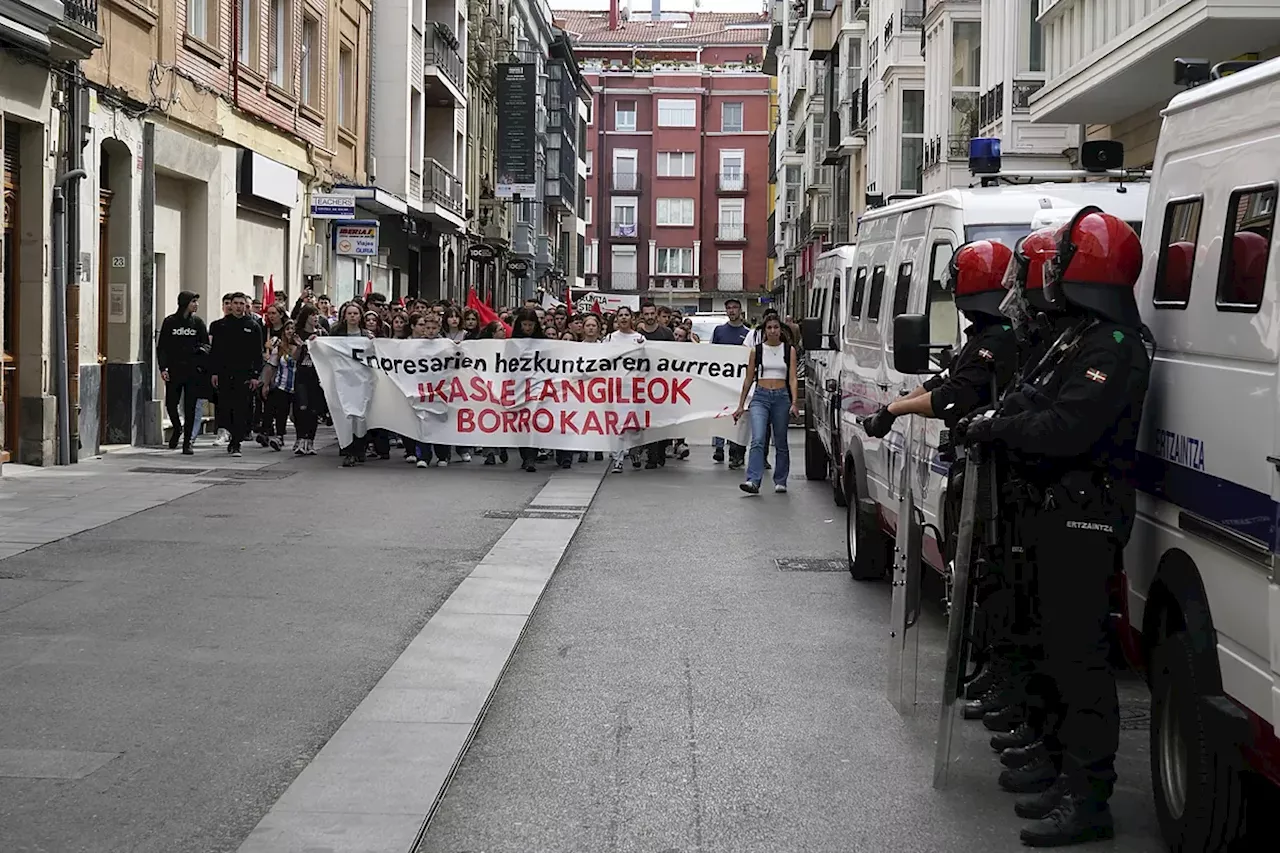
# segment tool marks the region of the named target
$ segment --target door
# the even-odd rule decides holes
[[[637,254],[634,247],[626,246],[612,246],[610,290],[637,290]]]
[[[17,236],[20,232],[17,219],[20,208],[19,167],[19,133],[17,124],[7,123],[4,128],[3,175],[3,255],[0,260],[3,272],[3,351],[0,355],[0,391],[4,404],[4,441],[0,453],[0,462],[9,461],[17,443],[18,402],[17,385],[19,342],[20,278],[19,271],[19,250]]]
[[[99,193],[99,243],[98,296],[98,337],[97,354],[100,373],[99,384],[99,419],[98,442],[100,446],[106,443],[108,415],[107,403],[108,399],[108,382],[107,367],[110,318],[115,308],[111,300],[109,222],[112,190],[102,188]]]
[[[613,153],[613,186],[616,191],[628,192],[638,189],[638,151],[631,149],[616,149]]]
[[[719,185],[720,189],[728,191],[741,191],[745,188],[744,155],[743,150],[721,150],[720,155],[720,170]]]

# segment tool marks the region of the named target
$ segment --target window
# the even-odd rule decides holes
[[[825,319],[824,341],[834,341],[837,333],[840,320],[838,313],[838,302],[841,285],[840,275],[834,275],[826,302],[830,303],[823,315]]]
[[[914,265],[910,262],[905,262],[900,265],[894,293],[893,310],[893,317],[907,313],[909,303],[911,282]]]
[[[726,102],[722,104],[721,117],[721,132],[739,133],[744,131],[743,102]]]
[[[302,103],[313,109],[320,110],[322,106],[320,97],[321,85],[321,49],[320,26],[318,20],[309,14],[304,13],[301,34],[301,75],[300,82]]]
[[[1202,208],[1202,198],[1171,201],[1166,208],[1162,233],[1162,252],[1158,262],[1154,286],[1153,303],[1157,308],[1170,309],[1184,309],[1189,302]]]
[[[187,16],[186,29],[187,33],[196,38],[206,42],[210,41],[210,31],[217,32],[216,24],[211,27],[211,11],[217,11],[218,4],[209,0],[187,0],[186,10]]]
[[[338,123],[340,127],[351,130],[355,129],[355,98],[354,85],[355,81],[354,50],[345,43],[340,46],[338,66]]]
[[[881,265],[875,267],[872,273],[871,286],[869,301],[866,307],[868,319],[878,322],[880,314],[885,280],[885,267]]]
[[[855,320],[861,318],[863,302],[867,281],[867,267],[859,267],[857,271],[851,301],[851,306],[850,317]]]
[[[617,290],[637,290],[637,254],[634,246],[620,246],[616,245],[611,248],[611,274],[609,278],[611,288]]]
[[[657,251],[657,275],[692,275],[693,269],[693,248],[665,248],[659,247]]]
[[[952,294],[945,289],[947,267],[954,253],[952,245],[946,242],[934,243],[931,253],[928,293],[925,310],[929,319],[930,341],[935,343],[956,345],[958,343],[959,317]]]
[[[690,198],[657,198],[656,224],[660,226],[683,226],[690,227],[694,225],[694,199]]]
[[[636,103],[633,99],[632,101],[619,101],[615,103],[615,124],[614,129],[620,131],[634,131],[636,128]]]
[[[292,89],[292,72],[293,64],[291,60],[290,25],[291,18],[288,0],[270,0],[270,12],[268,34],[269,80],[276,87],[288,91]]]
[[[589,177],[593,174],[594,164],[594,151],[588,150],[585,155],[586,173]]]
[[[744,200],[740,198],[733,199],[721,199],[719,203],[717,238],[724,240],[745,240],[745,211]]]
[[[696,101],[689,99],[658,99],[657,103],[658,117],[657,123],[659,127],[696,127]]]
[[[1231,195],[1225,228],[1216,302],[1218,310],[1256,314],[1262,302],[1276,210],[1276,185],[1272,185],[1236,190]]]
[[[589,196],[585,196],[585,203],[584,222],[590,224],[592,220],[593,208],[592,198]]]
[[[1027,41],[1025,46],[1026,54],[1026,69],[1031,72],[1044,72],[1044,42],[1043,27],[1037,19],[1040,11],[1040,0],[1024,0],[1025,13],[1028,17],[1028,24],[1026,29]]]
[[[743,290],[743,252],[739,250],[720,250],[717,257],[717,289],[724,290]]]
[[[744,165],[744,150],[721,150],[720,155],[720,169],[719,186],[720,190],[740,191],[745,188]]]
[[[952,87],[967,88],[980,88],[981,34],[981,23],[976,21],[953,21],[952,26],[953,60]]]
[[[657,157],[658,177],[692,178],[695,174],[695,162],[696,158],[694,152],[658,152]]]
[[[240,64],[245,65],[256,71],[256,47],[259,17],[258,12],[258,0],[239,0],[239,17],[237,54]]]
[[[922,176],[924,145],[924,92],[920,90],[904,90],[902,94],[902,131],[900,168],[901,172],[900,186],[903,192],[920,193],[922,189]]]

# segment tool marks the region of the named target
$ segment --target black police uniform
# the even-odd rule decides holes
[[[1017,341],[1011,326],[1006,322],[977,315],[972,324],[965,329],[966,341],[947,370],[926,380],[922,387],[931,394],[931,406],[935,415],[948,426],[953,426],[963,417],[978,409],[992,404],[992,378],[998,391],[1007,385],[1017,370]]]
[[[970,427],[969,440],[992,440],[1012,452],[1027,502],[1023,540],[1036,567],[1044,658],[1041,667],[1049,721],[1044,745],[1057,756],[1066,790],[1094,804],[1109,799],[1115,782],[1114,760],[1119,738],[1119,718],[1115,679],[1109,665],[1109,582],[1120,567],[1120,556],[1132,527],[1136,499],[1129,478],[1136,454],[1136,441],[1150,373],[1150,359],[1142,330],[1093,317],[1082,318],[1050,351],[1049,361],[1031,382],[1007,397],[997,416]]]

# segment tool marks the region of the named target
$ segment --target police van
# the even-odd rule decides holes
[[[846,540],[851,573],[858,579],[882,578],[892,562],[900,490],[907,475],[924,523],[923,560],[941,573],[944,564],[939,536],[953,520],[942,518],[943,492],[948,467],[937,454],[941,421],[916,417],[900,417],[884,439],[868,438],[856,421],[918,385],[921,378],[893,370],[893,317],[906,313],[928,314],[932,342],[960,347],[964,323],[944,286],[951,256],[964,243],[988,238],[1012,247],[1034,228],[1065,222],[1081,207],[1093,204],[1130,222],[1140,232],[1147,204],[1147,183],[1101,181],[1084,183],[1048,182],[951,190],[902,201],[867,213],[860,221],[856,243],[830,250],[819,257],[808,299],[804,331],[806,355],[805,474],[809,480],[830,479],[836,504],[847,507]],[[1053,178],[1074,178],[1086,173],[1056,173]]]
[[[1138,303],[1157,344],[1140,445],[1138,518],[1125,557],[1129,656],[1146,669],[1152,692],[1151,760],[1157,815],[1171,849],[1190,851],[1226,849],[1243,825],[1268,823],[1273,828],[1262,849],[1280,849],[1275,812],[1263,814],[1262,799],[1275,802],[1276,790],[1263,781],[1280,784],[1280,503],[1280,242],[1274,239],[1280,168],[1280,114],[1266,106],[1280,101],[1280,59],[1219,78],[1202,62],[1179,62],[1183,82],[1203,82],[1174,99],[1164,111],[1150,191]]]

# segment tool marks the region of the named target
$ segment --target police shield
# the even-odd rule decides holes
[[[976,610],[971,581],[980,496],[991,493],[991,465],[987,463],[981,447],[968,448],[966,459],[955,553],[950,567],[949,598],[950,606],[943,691],[935,756],[934,788],[946,786],[952,759],[952,735],[957,712],[955,703],[962,696],[970,649],[970,638]]]
[[[887,698],[902,716],[912,713],[917,700],[918,620],[919,615],[922,527],[922,518],[916,500],[911,461],[916,450],[924,445],[922,430],[913,422],[911,427],[902,432],[902,452],[891,455],[898,464],[889,474],[898,484],[898,522],[891,576],[892,595],[887,655]]]

